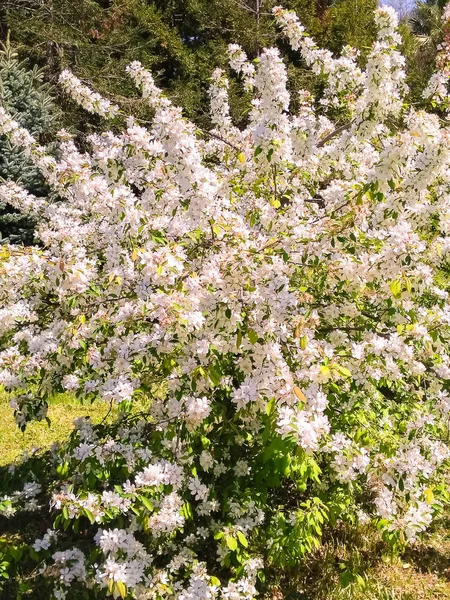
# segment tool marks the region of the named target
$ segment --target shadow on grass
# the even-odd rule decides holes
[[[432,573],[445,578],[450,581],[450,559],[449,548],[443,549],[438,549],[433,546],[422,544],[407,550],[403,556],[404,560],[414,565],[415,569],[422,573]]]

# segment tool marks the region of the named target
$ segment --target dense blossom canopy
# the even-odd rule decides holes
[[[300,90],[301,111],[290,115],[286,71],[277,48],[267,48],[253,64],[237,44],[229,47],[230,64],[254,95],[246,129],[241,132],[231,122],[224,71],[213,72],[210,93],[213,130],[202,135],[158,89],[151,75],[136,61],[127,69],[155,113],[148,128],[128,116],[123,132],[92,135],[90,153],[81,154],[68,134],[61,131],[60,154],[56,160],[0,108],[0,130],[31,157],[63,201],[52,203],[33,197],[13,182],[0,185],[0,199],[38,217],[41,246],[24,253],[11,247],[11,256],[2,264],[0,382],[15,394],[12,403],[18,425],[45,417],[49,395],[67,389],[82,398],[120,404],[120,421],[107,429],[80,418],[70,446],[53,453],[58,478],[50,491],[31,479],[2,502],[6,512],[37,509],[49,492],[55,526],[33,545],[43,562],[42,576],[55,578],[54,598],[79,597],[86,588],[93,597],[251,600],[256,594],[267,566],[293,564],[319,544],[322,529],[341,519],[353,524],[374,521],[388,541],[414,540],[447,500],[445,469],[449,460],[448,431],[450,404],[450,311],[445,283],[450,224],[450,139],[447,124],[435,115],[405,105],[406,84],[395,11],[381,7],[376,14],[378,35],[364,71],[357,66],[355,51],[347,47],[339,59],[314,44],[294,14],[277,7],[273,14],[293,48],[324,84],[320,100]],[[124,115],[66,71],[61,77],[65,88],[88,110],[119,120]],[[429,85],[442,93],[443,73]]]

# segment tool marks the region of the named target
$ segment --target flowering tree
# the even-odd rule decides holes
[[[214,71],[210,93],[213,130],[202,136],[158,90],[150,74],[137,62],[128,71],[155,112],[151,127],[145,128],[129,117],[124,131],[91,136],[91,154],[81,154],[63,131],[57,161],[1,109],[0,130],[32,159],[64,202],[51,204],[8,182],[0,186],[0,200],[37,216],[43,249],[12,253],[2,265],[0,381],[15,394],[12,404],[19,427],[46,416],[47,400],[55,391],[69,390],[82,399],[119,403],[120,419],[110,427],[79,419],[68,447],[54,451],[50,470],[24,478],[20,465],[9,474],[10,492],[1,502],[5,514],[48,506],[55,524],[33,546],[32,556],[42,561],[41,576],[55,580],[54,598],[177,598],[181,600],[254,598],[269,565],[293,565],[320,544],[322,530],[340,519],[352,524],[374,521],[386,541],[396,544],[415,539],[448,500],[445,470],[449,459],[450,312],[444,278],[450,239],[450,140],[448,126],[434,114],[413,111],[405,103],[406,86],[395,12],[385,7],[376,12],[378,35],[364,72],[357,66],[355,52],[347,47],[340,59],[318,48],[292,13],[276,7],[273,14],[286,37],[325,86],[320,101],[301,91],[302,109],[290,116],[286,72],[277,49],[266,49],[254,65],[237,45],[230,46],[230,64],[254,95],[247,129],[239,131],[230,120],[225,73]],[[62,84],[83,107],[107,118],[120,118],[120,109],[93,93],[70,73],[62,73]]]

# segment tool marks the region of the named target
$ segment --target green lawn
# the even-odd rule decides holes
[[[61,442],[66,439],[73,428],[73,422],[76,417],[85,416],[90,416],[93,421],[97,423],[105,417],[109,410],[109,405],[104,403],[82,404],[69,394],[61,394],[53,398],[49,406],[48,415],[51,421],[50,427],[46,421],[29,423],[25,432],[20,431],[15,423],[12,410],[9,405],[9,395],[3,391],[0,391],[0,466],[11,463],[25,451],[29,452],[36,448],[48,449],[53,442]]]

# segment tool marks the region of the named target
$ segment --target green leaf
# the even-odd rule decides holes
[[[266,408],[266,413],[269,417],[274,410],[275,404],[275,398],[271,398],[267,403]]]
[[[85,516],[89,519],[90,523],[93,524],[95,523],[95,518],[93,514],[90,510],[85,508],[84,511]]]
[[[248,546],[248,542],[244,534],[240,531],[238,531],[237,534],[238,539],[242,546],[246,547],[247,548]]]
[[[58,465],[58,467],[56,467],[56,472],[61,479],[63,479],[68,476],[69,470],[69,464],[68,462],[64,462],[62,465]]]
[[[187,519],[193,519],[193,513],[191,504],[188,502],[186,502],[182,507],[180,513]]]
[[[258,340],[258,334],[253,330],[249,330],[247,334],[249,339],[250,343],[255,344]]]
[[[216,366],[211,366],[209,369],[209,376],[212,382],[215,386],[219,385],[219,384],[221,380],[221,373],[218,368],[214,367]]]
[[[395,280],[390,283],[390,289],[394,297],[398,298],[401,294],[401,290],[402,288],[401,283],[399,280]]]
[[[339,579],[341,587],[345,588],[346,587],[354,580],[353,576],[351,572],[347,570],[345,570],[340,574]]]
[[[209,368],[209,377],[214,385],[219,385],[222,375],[220,371],[216,367],[212,366],[210,367]]]
[[[228,547],[231,551],[235,551],[237,548],[237,540],[234,538],[230,536],[226,536],[226,543]]]
[[[122,599],[124,599],[126,598],[127,592],[125,584],[121,581],[117,581],[116,586],[119,593]]]
[[[343,376],[348,378],[351,377],[351,371],[347,368],[337,364],[335,366],[336,371],[337,371]]]
[[[236,347],[238,350],[241,345],[242,341],[242,332],[238,330],[237,335]]]
[[[151,512],[154,510],[154,506],[150,500],[146,497],[144,496],[140,496],[142,503],[145,507],[146,508]]]
[[[434,500],[434,496],[433,491],[431,488],[427,488],[424,492],[424,495],[427,503],[429,504],[433,504]]]

